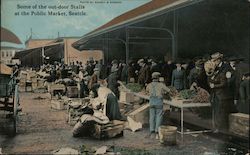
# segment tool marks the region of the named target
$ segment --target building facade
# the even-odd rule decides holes
[[[13,59],[13,56],[14,58],[16,52],[20,51],[21,49],[13,47],[1,47],[0,54],[0,61],[5,64],[7,65],[11,65],[20,64],[20,61],[17,59]]]

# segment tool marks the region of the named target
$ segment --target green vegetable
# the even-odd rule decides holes
[[[142,86],[140,84],[136,83],[129,83],[125,85],[126,87],[127,88],[131,90],[133,92],[140,92],[142,90]]]
[[[179,93],[181,97],[181,98],[185,99],[189,99],[193,98],[196,94],[197,93],[193,90],[185,89],[187,90],[183,90],[179,92]]]

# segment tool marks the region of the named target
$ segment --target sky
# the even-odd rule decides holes
[[[23,44],[22,45],[18,45],[10,43],[1,43],[1,46],[11,46],[21,48],[25,48],[24,42],[29,38],[32,28],[32,38],[37,39],[53,39],[58,37],[58,31],[60,37],[80,37],[106,23],[116,17],[128,11],[146,3],[151,0],[1,0],[1,26],[8,29],[17,35],[20,39]],[[67,16],[53,16],[47,14],[51,11],[56,12],[66,12]],[[86,15],[74,15],[76,16],[69,15],[69,11],[78,12],[81,14],[81,12],[86,13]],[[23,12],[29,12],[29,15],[25,15],[21,14]],[[37,8],[41,5],[48,7],[46,8]],[[75,9],[71,9],[71,5],[76,6]],[[40,11],[46,14],[44,15],[39,15]],[[69,8],[60,8],[60,4],[61,5]],[[56,6],[56,9],[52,9],[53,6]],[[76,7],[80,7],[78,10]]]

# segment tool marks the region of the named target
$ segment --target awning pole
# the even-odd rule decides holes
[[[126,48],[126,64],[128,67],[129,55],[129,30],[126,26],[126,40],[125,44]]]
[[[44,47],[42,47],[42,66],[44,64],[44,60],[45,56],[44,51]]]
[[[173,42],[173,46],[174,44],[173,48],[172,55],[173,60],[176,60],[178,56],[178,46],[177,48],[178,42],[177,43],[178,38],[177,35],[178,37],[178,12],[179,11],[175,10],[173,12],[173,35],[174,33]]]

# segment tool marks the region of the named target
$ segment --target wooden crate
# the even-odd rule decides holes
[[[67,97],[72,98],[77,98],[79,93],[78,94],[78,90],[77,86],[68,86],[67,89],[67,93],[66,91]]]
[[[37,82],[32,82],[32,87],[33,91],[35,89],[37,89]]]
[[[249,137],[249,116],[248,114],[240,113],[233,113],[229,115],[229,131],[234,134],[245,137]]]
[[[118,99],[122,102],[130,102],[128,103],[133,102],[134,102],[134,94],[130,92],[126,92],[122,91],[120,93],[120,99]]]
[[[45,79],[38,79],[37,82],[37,87],[40,88],[44,87]]]
[[[65,93],[66,90],[65,85],[61,84],[51,84],[48,90],[50,94],[51,93],[53,97],[54,93],[54,92],[59,91],[63,93]]]
[[[95,131],[93,135],[93,137],[97,138],[98,139],[103,139],[110,138],[118,136],[123,136],[124,124],[126,124],[122,121],[116,120],[112,120],[114,121],[111,121],[107,124],[103,125],[97,124],[94,125]]]
[[[58,110],[62,110],[66,109],[65,104],[64,106],[64,101],[62,100],[56,99],[52,99],[51,102],[51,108],[54,109]]]

